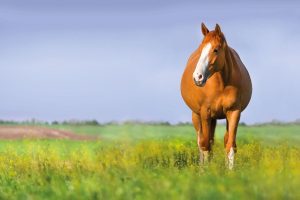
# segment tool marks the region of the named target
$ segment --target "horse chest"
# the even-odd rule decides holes
[[[211,118],[221,119],[225,117],[227,110],[231,110],[239,105],[239,95],[238,91],[235,87],[229,86],[231,87],[227,87],[222,91],[218,91],[217,94],[219,95],[208,96],[206,97],[206,101],[205,101],[199,106],[203,109],[206,109],[210,112],[208,113]]]
[[[208,103],[201,105],[202,109],[207,109],[209,117],[219,119],[224,117],[224,111],[222,103],[222,98],[219,96],[212,99],[210,99],[206,101]]]

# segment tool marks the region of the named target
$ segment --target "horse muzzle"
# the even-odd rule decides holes
[[[203,87],[206,83],[207,79],[206,78],[201,80],[196,80],[194,77],[193,81],[194,80],[195,85],[199,87]]]
[[[197,74],[196,78],[195,75],[193,79],[196,86],[203,87],[206,83],[208,76],[207,76],[204,74]]]

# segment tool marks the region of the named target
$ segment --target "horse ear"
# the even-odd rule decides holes
[[[217,23],[215,27],[215,32],[219,35],[221,35],[221,29],[219,25]]]
[[[202,21],[201,28],[202,32],[205,37],[206,35],[209,31],[208,29]]]

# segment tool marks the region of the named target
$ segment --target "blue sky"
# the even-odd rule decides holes
[[[250,3],[239,1],[214,1],[210,3],[198,1],[121,1],[46,0],[42,1],[34,0],[20,1],[0,1],[0,67],[1,71],[0,86],[1,101],[0,106],[0,119],[8,119],[21,120],[34,118],[42,120],[95,119],[102,121],[138,119],[139,120],[166,120],[174,123],[180,121],[190,121],[191,113],[180,97],[180,79],[189,56],[197,47],[203,38],[199,26],[203,21],[210,30],[219,23],[227,39],[228,44],[238,52],[249,71],[253,82],[253,96],[249,107],[243,112],[241,120],[248,123],[267,121],[274,119],[289,121],[300,118],[300,78],[300,49],[300,29],[299,25],[300,13],[300,4],[296,1],[254,1]]]

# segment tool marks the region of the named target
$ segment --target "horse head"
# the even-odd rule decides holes
[[[225,53],[226,41],[224,35],[221,31],[220,25],[216,24],[215,29],[216,30],[211,31],[210,32],[203,22],[201,26],[204,37],[200,46],[199,45],[198,51],[200,51],[200,56],[194,71],[193,74],[193,79],[196,85],[200,87],[203,87],[206,83],[209,78],[216,72],[222,70],[225,64]]]

